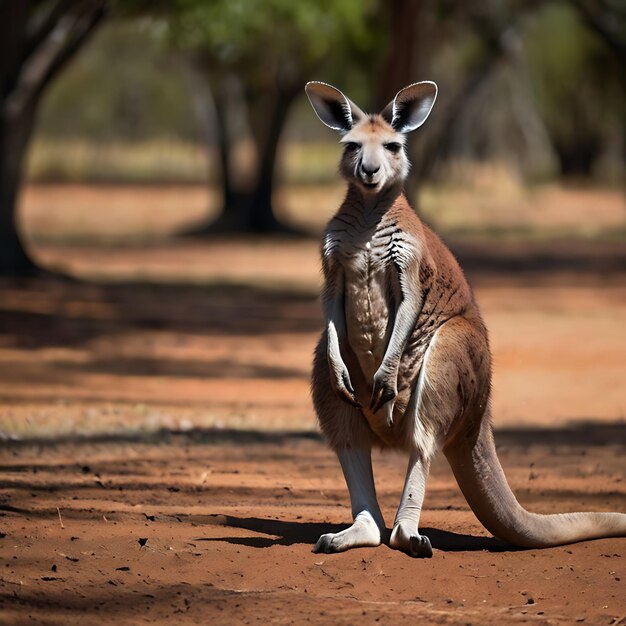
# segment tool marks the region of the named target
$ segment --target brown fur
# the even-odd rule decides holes
[[[350,407],[351,418],[360,425],[347,428],[344,403],[338,404],[336,393],[330,388],[326,352],[327,337],[324,333],[317,348],[312,381],[313,397],[322,430],[333,448],[348,445],[358,433],[375,445],[407,449],[421,445],[414,438],[413,416],[406,414],[423,362],[425,351],[436,331],[445,326],[439,336],[423,400],[426,409],[421,416],[424,429],[432,433],[437,441],[444,442],[459,420],[478,425],[487,405],[490,382],[490,357],[486,330],[468,284],[458,264],[443,242],[418,218],[402,193],[395,197],[378,221],[371,223],[357,217],[359,192],[351,187],[346,199],[329,225],[327,233],[341,225],[350,230],[332,256],[322,258],[326,292],[333,281],[338,257],[349,260],[358,254],[370,257],[392,246],[389,234],[399,229],[419,254],[408,271],[416,288],[425,294],[421,311],[401,359],[397,382],[398,394],[395,402],[393,423],[389,428],[380,423],[367,407],[372,391],[372,378],[382,360],[393,316],[394,301],[400,290],[391,257],[381,267],[388,293],[377,293],[369,298],[377,303],[375,310],[347,317],[348,336],[361,334],[370,325],[369,334],[378,334],[381,341],[370,341],[374,349],[370,351],[353,340],[344,346],[344,355],[358,399],[363,409]],[[372,290],[365,275],[356,271],[351,273],[351,283],[346,286],[346,291],[366,292]],[[365,243],[380,238],[379,246],[366,249]],[[423,450],[427,457],[435,450]]]
[[[365,460],[372,445],[406,450],[410,456],[407,482],[389,544],[414,556],[431,556],[430,543],[418,533],[417,526],[430,459],[441,446],[467,499],[480,521],[497,536],[517,545],[540,547],[605,536],[626,535],[626,515],[615,513],[579,513],[538,516],[522,509],[508,486],[495,451],[490,424],[491,359],[486,329],[465,276],[449,249],[415,214],[401,190],[408,169],[403,133],[422,124],[437,94],[432,83],[419,83],[402,90],[382,115],[367,116],[336,89],[319,83],[306,88],[314,108],[324,123],[342,131],[345,148],[339,169],[348,182],[347,197],[326,228],[322,248],[324,280],[323,300],[327,325],[315,352],[312,380],[313,401],[323,433],[340,458],[351,494],[355,524],[344,532],[322,536],[315,549],[327,552],[380,543],[384,528],[371,479],[361,475],[371,473]]]

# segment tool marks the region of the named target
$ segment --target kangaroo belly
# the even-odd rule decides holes
[[[347,335],[350,346],[358,360],[365,378],[370,381],[382,361],[388,343],[393,321],[390,303],[388,299],[384,271],[369,275],[361,276],[355,274],[347,277],[345,290],[345,314]]]

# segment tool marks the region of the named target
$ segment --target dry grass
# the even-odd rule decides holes
[[[29,155],[27,178],[33,182],[25,191],[22,208],[23,228],[36,240],[145,240],[166,236],[203,220],[211,219],[218,210],[216,153],[196,144],[162,140],[131,144],[97,143],[74,140],[58,142],[39,140],[34,142]],[[513,239],[588,238],[620,239],[626,236],[626,203],[622,189],[573,188],[554,183],[530,187],[524,184],[509,166],[495,163],[458,162],[449,167],[445,182],[424,185],[419,198],[420,212],[439,232],[450,237],[492,237]],[[277,211],[284,220],[317,234],[341,201],[345,190],[336,170],[340,147],[330,142],[291,143],[281,145],[279,177],[282,182],[276,193]],[[255,158],[252,146],[241,143],[234,153],[234,166],[242,178],[249,177]]]
[[[40,139],[34,142],[29,153],[27,165],[27,179],[43,183],[105,183],[138,184],[185,184],[206,182],[209,169],[206,152],[198,144],[186,143],[180,141],[155,140],[139,143],[120,143],[116,142],[96,143],[79,140],[67,140],[60,142]]]
[[[616,190],[578,189],[549,185],[527,189],[495,174],[465,187],[424,187],[421,196],[421,213],[443,236],[457,238],[503,238],[519,240],[574,239],[623,239],[626,232],[626,202],[621,192]],[[30,238],[40,242],[99,242],[107,245],[118,242],[141,242],[162,238],[214,217],[218,210],[219,197],[216,190],[200,185],[141,186],[81,185],[29,185],[24,190],[21,209],[22,227]],[[276,202],[279,215],[285,221],[317,234],[336,209],[344,194],[344,185],[338,183],[329,185],[284,185],[277,193]]]
[[[30,150],[27,163],[27,179],[32,182],[90,184],[106,183],[129,184],[203,184],[219,175],[217,155],[214,149],[195,143],[164,139],[130,143],[112,142],[97,142],[74,139],[58,142],[38,138],[33,144]],[[323,182],[328,183],[336,178],[336,164],[340,148],[330,142],[301,144],[289,143],[282,146],[279,154],[281,179],[290,183],[306,184]],[[238,170],[245,174],[254,163],[255,157],[252,146],[243,142],[235,148],[234,160]]]

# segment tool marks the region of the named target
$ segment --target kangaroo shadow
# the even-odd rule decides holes
[[[277,545],[289,546],[302,543],[314,545],[322,534],[338,532],[348,527],[344,524],[335,524],[312,522],[305,522],[274,520],[257,518],[243,518],[227,515],[214,515],[211,523],[219,526],[242,529],[264,534],[272,537],[198,537],[193,541],[224,542],[256,548],[265,548]],[[484,537],[457,533],[431,528],[424,528],[419,530],[430,539],[433,548],[447,552],[466,551],[487,551],[491,552],[514,551],[519,549],[492,537]]]

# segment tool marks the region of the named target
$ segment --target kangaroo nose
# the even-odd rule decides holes
[[[371,176],[378,172],[380,168],[380,166],[373,167],[372,165],[367,165],[363,163],[361,165],[362,172],[368,176]]]

